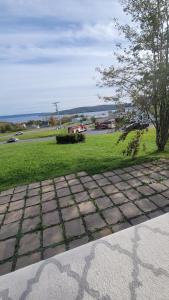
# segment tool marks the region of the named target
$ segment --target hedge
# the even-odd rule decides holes
[[[73,134],[57,135],[56,138],[56,143],[59,144],[72,144],[81,142],[85,142],[85,135],[83,134],[77,133],[79,134]]]

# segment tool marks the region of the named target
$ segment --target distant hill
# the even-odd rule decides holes
[[[116,105],[112,104],[108,105],[99,105],[93,106],[79,107],[71,109],[64,110],[60,111],[60,114],[63,115],[68,115],[83,114],[91,112],[109,111],[114,110],[116,109]],[[53,115],[51,114],[56,114],[53,112],[47,112],[45,113],[39,113],[21,114],[12,115],[0,116],[1,121],[2,120],[8,118],[27,117],[40,116],[38,117]],[[126,102],[125,107],[131,107],[131,103],[127,103]]]

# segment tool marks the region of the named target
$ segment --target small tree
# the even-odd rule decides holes
[[[57,121],[55,117],[53,116],[52,115],[49,119],[49,123],[51,127],[55,127],[57,125]]]
[[[118,101],[130,98],[136,107],[150,118],[156,129],[156,143],[159,151],[163,151],[168,140],[169,134],[169,0],[122,0],[121,2],[125,13],[131,17],[131,25],[119,25],[116,20],[115,25],[119,32],[123,34],[127,42],[123,48],[121,44],[117,44],[117,49],[114,54],[116,58],[116,64],[107,69],[98,69],[102,77],[102,85],[113,87],[115,94],[111,97],[105,97],[105,101]]]

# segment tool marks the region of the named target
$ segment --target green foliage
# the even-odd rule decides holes
[[[82,134],[78,133],[80,134],[73,134],[57,135],[56,138],[56,143],[59,144],[72,144],[81,142],[85,142],[85,136],[86,135]]]

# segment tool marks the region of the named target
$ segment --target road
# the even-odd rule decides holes
[[[32,142],[42,142],[46,141],[55,140],[55,136],[51,137],[47,137],[39,138],[27,139],[19,140],[17,143],[23,143],[27,142],[25,143]],[[111,130],[89,130],[86,132],[84,132],[85,134],[92,135],[104,134],[113,133],[113,131]],[[7,144],[6,141],[2,141],[4,142],[0,142],[0,144]],[[11,144],[15,144],[15,143],[11,143]],[[9,139],[9,136],[8,137]]]

